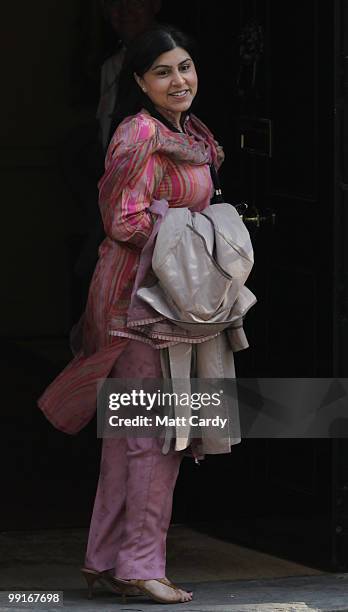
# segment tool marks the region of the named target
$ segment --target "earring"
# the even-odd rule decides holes
[[[146,88],[142,88],[143,92],[146,93],[147,93],[147,92]]]

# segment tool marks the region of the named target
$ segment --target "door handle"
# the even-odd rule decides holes
[[[274,227],[276,220],[276,213],[269,209],[265,209],[264,213],[260,213],[256,207],[253,207],[251,213],[251,214],[242,216],[244,223],[251,223],[257,226],[255,227],[260,227],[261,223],[270,222]]]

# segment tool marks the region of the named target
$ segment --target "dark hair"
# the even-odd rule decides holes
[[[159,56],[178,47],[185,49],[195,61],[195,45],[192,39],[184,33],[170,26],[158,26],[147,31],[134,39],[130,44],[127,50],[119,82],[118,100],[113,120],[113,130],[126,117],[137,113],[143,108],[147,109],[150,113],[156,115],[156,110],[150,99],[143,92],[135,80],[134,73],[141,77],[147,72]]]

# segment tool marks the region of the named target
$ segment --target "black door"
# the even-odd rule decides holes
[[[236,355],[238,375],[248,377],[330,377],[345,374],[347,328],[346,299],[342,292],[346,277],[344,235],[347,219],[344,205],[347,193],[347,178],[344,174],[346,147],[338,142],[347,122],[343,82],[348,76],[340,70],[347,54],[347,3],[343,1],[240,0],[229,4],[228,19],[225,2],[196,5],[196,28],[200,42],[201,72],[200,113],[224,145],[226,158],[221,174],[225,193],[230,201],[243,199],[249,203],[248,224],[254,243],[255,267],[248,284],[257,296],[258,304],[248,315],[245,325],[251,349]],[[246,544],[326,568],[343,569],[348,565],[346,526],[347,483],[345,471],[347,446],[344,439],[245,439],[226,457],[209,457],[198,467],[186,464],[180,478],[176,509],[179,517],[194,523],[206,521],[206,529]],[[335,116],[335,74],[336,80],[337,113]],[[193,494],[196,504],[189,502]]]

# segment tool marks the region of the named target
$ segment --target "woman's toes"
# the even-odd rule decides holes
[[[184,598],[183,601],[191,601],[192,599],[192,593],[186,591],[181,589],[179,589],[179,591],[182,597]]]
[[[181,595],[185,598],[184,601],[191,601],[192,599],[193,594],[192,591],[187,591],[183,589],[177,587]],[[164,579],[169,586],[171,583],[171,582],[166,576]]]

